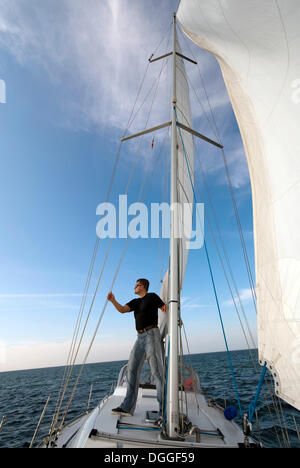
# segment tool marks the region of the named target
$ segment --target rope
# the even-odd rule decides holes
[[[219,303],[215,282],[207,247],[205,239],[204,240],[204,247],[208,264],[211,279],[215,298],[219,316],[220,321],[223,335],[227,352],[227,355],[230,368],[234,385],[240,413],[241,418],[243,418],[243,413],[242,409],[236,381],[229,349],[225,331],[224,325]],[[194,198],[195,203],[197,203],[197,199],[194,186],[192,179],[189,165],[187,157],[180,127],[178,127],[180,137],[183,149],[185,159],[188,171],[189,178],[193,192]],[[174,110],[176,118],[177,123],[179,123],[177,115],[176,106],[174,106]]]
[[[254,400],[250,403],[249,408],[249,417],[248,419],[251,424],[252,424],[252,422],[254,414],[256,407],[261,391],[264,381],[264,379],[267,367],[266,363],[265,363],[262,370],[258,386]]]

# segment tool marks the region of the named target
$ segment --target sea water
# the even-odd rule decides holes
[[[5,422],[0,435],[0,448],[28,448],[48,396],[51,395],[50,401],[36,438],[35,447],[48,433],[56,406],[63,376],[65,367],[48,368],[17,371],[0,373],[0,420],[5,416]],[[208,398],[212,398],[223,407],[235,405],[239,412],[239,400],[243,413],[247,411],[249,404],[254,398],[259,379],[260,368],[257,363],[257,350],[230,352],[238,394],[237,396],[231,370],[226,352],[195,354],[184,357],[184,361],[187,366],[193,367],[200,377],[201,388]],[[264,385],[257,407],[258,413],[258,424],[254,416],[253,435],[266,447],[300,447],[293,416],[300,430],[300,413],[295,409],[281,400],[276,399],[276,406],[275,410],[272,399],[273,381],[269,375],[270,385]],[[110,392],[117,380],[120,369],[125,365],[126,361],[87,364],[83,370],[66,420],[67,422],[86,411],[92,384],[93,388],[90,401],[90,409],[98,405],[102,398]],[[63,406],[65,407],[81,366],[75,366],[70,381]],[[238,415],[236,422],[241,424],[241,419]]]

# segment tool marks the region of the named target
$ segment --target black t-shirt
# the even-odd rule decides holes
[[[140,298],[134,299],[126,304],[130,307],[130,311],[134,311],[136,326],[136,330],[142,330],[149,326],[157,326],[158,322],[158,308],[160,308],[165,304],[158,295],[154,293],[147,293],[144,297]]]

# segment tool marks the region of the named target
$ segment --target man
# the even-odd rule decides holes
[[[139,376],[144,360],[145,353],[150,366],[152,375],[155,381],[159,406],[159,417],[162,413],[163,376],[162,356],[160,338],[160,332],[158,328],[158,307],[166,313],[166,306],[159,296],[154,293],[148,293],[149,283],[147,279],[142,278],[137,280],[134,288],[135,294],[139,295],[139,299],[134,299],[123,306],[117,302],[112,292],[108,294],[107,298],[115,307],[121,313],[134,312],[136,328],[138,335],[134,346],[131,352],[127,368],[127,391],[126,396],[121,406],[112,410],[112,414],[133,415],[135,409],[139,384]]]

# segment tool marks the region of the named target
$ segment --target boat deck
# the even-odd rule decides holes
[[[175,440],[165,439],[160,428],[155,423],[158,406],[155,389],[147,388],[140,388],[135,412],[133,416],[123,416],[111,414],[111,410],[121,404],[125,396],[126,388],[120,386],[115,389],[114,394],[108,397],[95,409],[78,420],[66,425],[56,442],[57,447],[84,448],[162,448],[177,447],[182,448],[186,447],[211,448],[238,448],[244,441],[244,436],[240,428],[234,423],[225,419],[222,410],[215,406],[209,406],[202,393],[185,392],[184,398],[190,411],[187,415],[193,426],[197,426],[198,432],[181,439]]]

